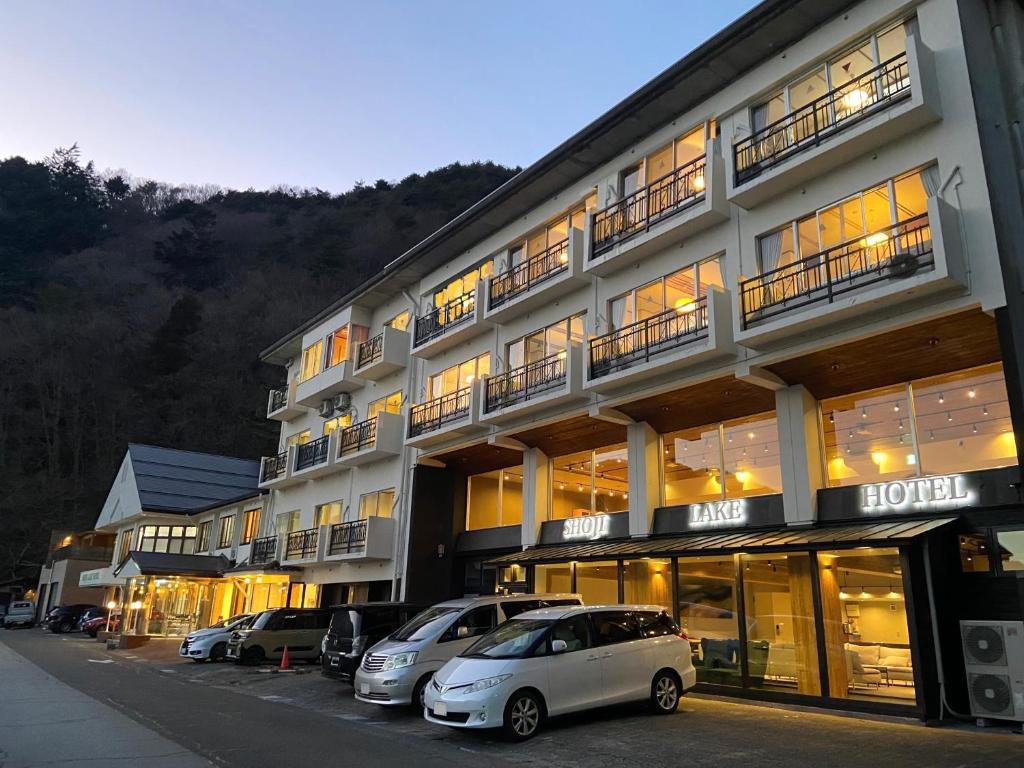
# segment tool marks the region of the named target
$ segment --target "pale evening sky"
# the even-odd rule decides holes
[[[283,183],[342,192],[358,180],[397,179],[456,161],[491,160],[510,165],[528,165],[753,6],[753,0],[698,3],[676,0],[592,0],[582,3],[410,0],[267,2],[252,0],[80,1],[0,2],[0,158],[20,154],[34,161],[75,141],[99,169],[125,169],[134,175],[174,183],[213,183],[232,188],[265,188]]]

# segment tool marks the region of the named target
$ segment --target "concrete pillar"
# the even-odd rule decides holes
[[[523,485],[521,539],[523,548],[537,544],[541,524],[550,518],[551,489],[551,480],[549,458],[544,452],[537,448],[529,448],[523,451],[523,462],[524,472]]]
[[[628,486],[629,492],[629,529],[631,537],[648,536],[652,527],[655,508],[661,504],[660,440],[657,433],[646,421],[627,425]]]
[[[817,491],[825,485],[817,404],[813,396],[800,384],[781,388],[776,391],[776,403],[785,517],[787,524],[811,524],[816,518]]]

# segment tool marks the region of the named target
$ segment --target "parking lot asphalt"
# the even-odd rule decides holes
[[[37,629],[0,633],[1,642],[70,685],[116,706],[176,742],[223,765],[309,765],[301,759],[331,750],[367,765],[470,765],[522,765],[675,767],[681,765],[727,767],[841,765],[847,768],[890,766],[1017,768],[1024,764],[1024,736],[1006,727],[982,729],[962,723],[931,729],[916,721],[865,717],[691,695],[684,699],[677,714],[666,718],[648,715],[644,706],[618,706],[555,719],[538,737],[524,744],[506,744],[493,733],[459,731],[431,724],[408,710],[394,710],[354,701],[350,685],[322,677],[317,666],[297,662],[290,673],[277,673],[270,667],[239,667],[229,663],[199,664],[178,658],[173,643],[155,644],[137,651],[106,651],[103,646],[79,635],[55,636]]]

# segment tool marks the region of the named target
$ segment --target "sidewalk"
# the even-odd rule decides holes
[[[4,768],[23,768],[54,764],[108,766],[117,764],[154,768],[207,768],[210,763],[104,704],[62,683],[0,643],[0,682],[3,692],[0,702],[0,765]],[[97,652],[97,660],[105,658]]]

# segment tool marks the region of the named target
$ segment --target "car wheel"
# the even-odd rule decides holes
[[[432,677],[432,673],[423,676],[417,682],[413,690],[410,703],[410,708],[415,711],[421,714],[425,708],[425,690],[427,685]]]
[[[265,652],[260,646],[246,647],[241,652],[239,662],[246,665],[257,665],[262,663],[265,659]]]
[[[674,672],[667,670],[661,670],[654,678],[652,682],[650,704],[653,711],[658,714],[673,714],[676,710],[680,699],[681,685],[678,677]]]
[[[218,642],[210,650],[208,657],[211,662],[217,662],[223,660],[226,655],[226,642]]]
[[[518,691],[510,697],[505,707],[502,728],[502,732],[506,739],[513,741],[524,741],[533,737],[538,731],[544,719],[544,709],[540,698],[534,693],[530,691]]]

